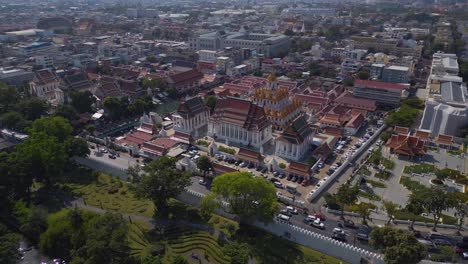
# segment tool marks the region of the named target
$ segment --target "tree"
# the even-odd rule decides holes
[[[140,181],[140,174],[142,170],[140,165],[137,164],[133,166],[129,166],[127,169],[127,174],[130,178],[131,177],[132,182],[136,183]]]
[[[0,122],[2,125],[4,127],[15,130],[23,131],[29,124],[19,112],[14,111],[10,111],[5,113],[0,116]]]
[[[384,199],[382,209],[385,210],[389,218],[387,222],[387,225],[389,225],[391,221],[392,220],[394,215],[399,209],[399,205],[390,201]]]
[[[454,205],[454,201],[451,196],[449,196],[446,192],[442,191],[434,191],[432,194],[427,196],[424,201],[424,207],[428,213],[432,214],[434,223],[433,227],[433,231],[436,231],[436,228],[442,214],[442,211],[452,207]]]
[[[104,100],[103,105],[105,109],[108,113],[110,118],[114,120],[120,119],[123,115],[126,109],[126,105],[123,104],[122,100],[120,100],[116,97],[106,97]]]
[[[335,196],[337,201],[339,205],[340,204],[341,215],[341,219],[344,219],[344,207],[347,205],[351,205],[355,203],[358,199],[359,189],[357,185],[353,187],[352,187],[348,184],[345,184],[341,185],[337,192]]]
[[[383,251],[386,263],[397,264],[415,264],[422,260],[426,255],[426,249],[424,245],[420,244],[412,233],[409,233],[399,229],[392,228],[388,226],[380,228],[374,228],[370,234],[370,244],[377,249]]]
[[[140,182],[137,187],[138,193],[144,197],[152,200],[161,216],[162,217],[168,217],[168,199],[175,198],[191,183],[189,174],[177,171],[175,165],[175,159],[166,157],[162,157],[147,164],[144,168],[144,174],[142,177]]]
[[[71,101],[70,105],[80,113],[91,112],[93,112],[93,107],[91,106],[95,103],[96,99],[90,91],[73,91],[69,94]]]
[[[363,71],[359,71],[357,74],[358,78],[362,80],[368,80],[370,78],[370,74],[369,71],[365,70],[361,70]]]
[[[14,161],[23,165],[19,170],[23,172],[30,173],[36,180],[45,182],[46,184],[50,184],[53,179],[61,174],[67,160],[67,155],[64,144],[58,141],[56,137],[48,135],[43,132],[35,132],[30,135],[28,139],[16,146],[16,150],[13,156]]]
[[[43,118],[35,120],[32,124],[32,127],[28,131],[31,135],[39,133],[43,133],[49,136],[55,137],[58,142],[62,143],[69,139],[73,130],[73,128],[70,124],[65,118],[61,117],[46,117],[48,118]]]
[[[408,203],[405,208],[406,211],[410,212],[416,216],[421,215],[424,211],[424,202],[425,198],[422,194],[414,192],[410,194],[409,198]],[[411,223],[409,228],[412,230],[414,226],[415,220],[416,222],[416,217],[411,218]]]
[[[234,172],[232,173],[227,173],[216,177],[213,182],[211,190],[218,201],[224,201],[228,203],[222,208],[230,213],[238,216],[241,222],[258,219],[264,222],[270,222],[278,210],[278,205],[276,191],[273,185],[261,178],[254,178],[250,173],[244,172]]]
[[[0,222],[0,263],[7,264],[17,264],[20,258],[17,248],[20,240],[20,235],[11,232]]]
[[[295,35],[294,31],[290,29],[286,29],[284,32],[284,35],[289,36],[294,36]]]
[[[179,255],[178,255],[173,259],[172,264],[189,264],[189,262],[183,257]]]
[[[209,96],[205,98],[205,105],[210,108],[211,111],[213,111],[215,107],[217,100],[216,96]]]
[[[30,239],[33,241],[38,242],[41,234],[47,229],[47,210],[42,207],[33,206],[30,212],[21,222],[20,230]]]
[[[212,194],[205,196],[202,200],[200,206],[200,214],[203,219],[207,221],[209,220],[214,212],[219,206],[219,204],[217,200],[216,201],[216,196]]]
[[[168,96],[173,99],[177,99],[178,93],[177,89],[173,88],[171,88],[167,90]]]
[[[229,243],[224,246],[222,250],[224,254],[225,255],[230,257],[231,259],[231,264],[247,264],[249,260],[249,256],[251,255],[250,248],[248,244],[235,241],[236,242]]]
[[[206,173],[210,171],[212,167],[212,164],[210,158],[207,156],[201,156],[199,160],[197,162],[197,166],[200,171],[202,171],[204,180],[205,180],[206,174]]]
[[[21,100],[18,105],[17,108],[27,120],[35,120],[41,117],[46,114],[49,108],[49,107],[46,101],[37,97],[32,97]]]
[[[78,119],[79,118],[78,115],[77,111],[72,106],[68,105],[60,105],[56,110],[54,114],[54,116],[62,117],[70,121],[70,122]]]
[[[19,98],[20,98],[18,92],[15,88],[8,86],[2,83],[0,83],[0,113],[5,113],[9,111],[11,111],[15,108]]]
[[[453,196],[453,198],[452,198],[454,202],[453,208],[455,209],[455,216],[457,217],[458,221],[458,232],[459,234],[463,226],[465,218],[466,217],[468,216],[468,211],[467,196],[463,194],[458,192],[456,192],[449,194]]]
[[[360,202],[357,206],[357,212],[363,219],[362,223],[366,225],[367,223],[367,218],[368,218],[370,214],[370,209],[371,211],[372,207],[369,203]]]
[[[128,224],[123,220],[122,215],[115,213],[105,213],[104,215],[94,218],[90,221],[89,226],[86,231],[86,244],[77,251],[77,255],[82,258],[86,259],[86,263],[92,264],[107,263],[131,263],[131,254],[128,242]]]
[[[90,152],[89,146],[86,140],[83,139],[78,137],[71,137],[66,143],[68,156],[71,157],[76,156],[81,157],[85,157],[89,156]]]

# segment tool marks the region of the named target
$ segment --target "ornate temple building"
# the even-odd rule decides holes
[[[284,130],[293,119],[300,115],[302,106],[302,102],[296,99],[291,99],[288,87],[278,85],[278,84],[275,74],[270,74],[267,79],[268,83],[267,87],[263,87],[256,89],[253,93],[253,98],[254,102],[263,107],[268,120],[272,123],[273,129],[280,130]]]
[[[190,137],[198,138],[201,135],[206,133],[206,127],[208,123],[209,115],[209,110],[200,96],[190,98],[182,102],[179,106],[177,110],[172,116],[174,124],[174,128],[175,132],[174,137],[175,140],[191,142]]]
[[[272,139],[272,127],[262,107],[257,104],[247,100],[231,97],[224,98],[219,98],[212,114],[209,119],[208,128],[208,135],[220,139],[225,140],[227,145],[235,143],[259,149],[262,149],[263,145]]]
[[[299,160],[309,151],[311,146],[313,142],[314,131],[307,122],[306,118],[303,116],[299,116],[291,122],[291,123],[281,134],[276,140],[275,154],[278,156],[295,161]]]

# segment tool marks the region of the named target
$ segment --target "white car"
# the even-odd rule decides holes
[[[345,234],[344,230],[343,230],[340,228],[334,228],[333,231],[333,233],[340,234]]]
[[[247,166],[249,164],[245,162],[243,162],[240,164],[238,165],[243,168]]]
[[[317,218],[316,217],[312,215],[309,215],[305,217],[304,220],[304,221],[308,222],[312,222],[316,220]]]
[[[324,229],[325,228],[324,223],[319,220],[321,219],[317,219],[311,223],[312,226],[320,229]]]
[[[201,180],[200,179],[198,183],[201,185],[205,185],[208,183],[202,179]]]
[[[291,206],[287,206],[286,208],[290,213],[294,214],[298,214],[298,210],[295,208]]]
[[[280,188],[280,189],[284,188],[283,184],[280,182],[274,182],[275,187]]]

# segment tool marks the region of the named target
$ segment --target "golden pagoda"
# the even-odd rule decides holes
[[[300,101],[291,98],[288,88],[284,87],[278,86],[276,75],[272,72],[267,78],[267,86],[256,89],[253,94],[253,98],[255,102],[263,107],[268,118],[272,124],[274,129],[282,130],[295,118],[300,115],[302,104]]]

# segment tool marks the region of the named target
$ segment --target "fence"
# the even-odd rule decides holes
[[[372,263],[379,264],[383,264],[384,260],[380,254],[374,253],[352,245],[335,240],[331,238],[283,221],[279,221],[275,219],[273,222],[267,224],[260,222],[255,222],[254,225],[268,232],[284,238],[296,243],[312,248],[323,253],[354,264],[362,263],[363,258],[368,260]],[[194,206],[199,206],[202,198],[206,195],[195,191],[188,189],[178,197],[180,200]],[[220,209],[215,212],[231,219],[235,217],[227,213],[224,210]],[[227,207],[227,202],[222,205]],[[290,234],[286,236],[285,234]]]
[[[369,146],[373,143],[386,128],[386,125],[384,125],[378,129],[373,136],[370,137],[368,141],[361,146],[354,154],[352,157],[351,157],[340,166],[328,179],[328,180],[315,190],[315,192],[310,195],[309,194],[308,200],[312,202],[315,199],[326,189],[334,182],[337,177],[343,173],[352,162],[364,152],[362,151],[366,151]]]

